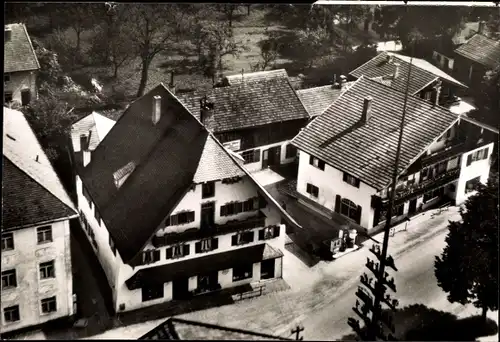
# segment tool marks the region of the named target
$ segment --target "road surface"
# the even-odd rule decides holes
[[[291,287],[288,291],[279,292],[221,307],[191,313],[179,316],[187,319],[280,335],[286,337],[290,337],[290,331],[299,322],[306,328],[303,334],[305,340],[334,340],[351,333],[351,329],[347,324],[347,317],[355,315],[351,309],[356,299],[355,295],[360,276],[366,269],[364,265],[368,256],[372,256],[368,249],[371,244],[367,243],[362,249],[344,256],[333,262],[321,262],[310,269],[286,250],[284,260],[284,278]],[[478,314],[477,310],[472,307],[449,303],[446,299],[446,294],[437,286],[433,269],[434,258],[443,251],[448,219],[457,220],[461,218],[455,208],[431,219],[429,214],[427,219],[405,231],[397,233],[390,241],[389,252],[395,259],[399,272],[394,273],[397,289],[397,297],[402,307],[411,304],[423,304],[431,308],[451,312],[460,318]],[[137,338],[153,328],[165,319],[143,323],[119,328],[91,338]],[[496,336],[480,340],[498,340]],[[497,321],[497,313],[489,313]],[[374,238],[381,241],[381,234]]]

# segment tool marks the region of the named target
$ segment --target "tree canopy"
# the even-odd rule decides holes
[[[462,220],[457,222],[449,222],[449,232],[446,238],[446,246],[441,256],[435,258],[435,273],[439,286],[447,293],[449,302],[457,302],[462,304],[471,303],[475,306],[482,309],[483,318],[486,318],[486,310],[498,310],[498,212],[499,208],[498,201],[498,173],[490,178],[487,185],[478,184],[477,193],[468,198],[465,204],[465,210],[461,211]]]

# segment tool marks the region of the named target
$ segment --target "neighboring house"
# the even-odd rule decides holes
[[[56,319],[74,315],[73,296],[72,267],[70,244],[70,219],[77,217],[75,208],[22,112],[4,107],[3,158],[2,171],[3,175],[2,226],[1,230],[2,246],[2,255],[1,332],[5,333],[41,324]]]
[[[500,41],[489,38],[481,33],[476,34],[465,43],[455,50],[455,57],[454,70],[456,77],[464,81],[473,89],[480,87],[486,72],[495,68],[500,64]]]
[[[288,142],[308,123],[310,116],[289,81],[284,70],[253,73],[225,77],[224,86],[183,95],[180,99],[192,113],[204,123],[227,148],[241,155],[244,159],[245,167],[251,172],[291,162],[296,160],[297,152]],[[206,98],[213,107],[213,116],[208,119],[200,117],[200,101]]]
[[[412,63],[410,81],[408,85],[408,90],[410,95],[415,96],[448,108],[455,113],[460,114],[471,111],[474,107],[461,100],[456,94],[462,89],[466,89],[468,87],[425,60],[406,56],[388,52],[382,52],[350,73],[350,75],[356,78],[363,76],[376,80],[399,91],[405,92],[407,84],[410,62]]]
[[[388,191],[391,182],[405,94],[369,78],[360,77],[343,95],[290,142],[299,149],[299,164],[297,190],[304,198],[328,210],[334,215],[341,214],[369,230],[385,221]],[[472,193],[476,182],[487,183],[493,146],[491,134],[498,134],[498,130],[478,123],[471,119],[452,113],[444,108],[415,97],[408,96],[395,206],[395,220],[429,208],[442,198],[448,198],[459,205]]]
[[[37,93],[36,76],[40,66],[34,50],[31,41],[24,24],[12,24],[4,26],[4,104],[16,102],[24,106],[28,104],[39,95]]]
[[[142,336],[137,340],[291,340],[293,339],[240,329],[193,321],[172,317]]]
[[[311,118],[317,117],[321,114],[336,100],[340,97],[340,95],[354,82],[346,82],[345,79],[341,78],[340,82],[334,82],[332,85],[328,85],[298,90],[296,92]]]
[[[99,135],[100,142],[96,149],[91,135],[85,142],[80,130],[74,127],[72,140],[75,153],[80,153],[83,142],[83,155],[77,167],[77,183],[78,205],[84,229],[105,272],[113,294],[114,309],[118,312],[129,311],[175,299],[180,299],[224,288],[281,277],[285,229],[282,218],[292,225],[297,225],[244,168],[196,118],[167,88],[161,84],[130,104],[108,133]],[[214,117],[214,113],[204,105],[202,117]],[[100,131],[98,119],[95,131]]]

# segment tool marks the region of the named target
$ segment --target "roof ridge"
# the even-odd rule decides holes
[[[293,86],[290,81],[289,77],[286,77],[286,81],[288,85],[301,105],[304,111],[307,115],[308,120],[309,119],[312,117],[309,113],[308,111],[297,92],[293,87]]]

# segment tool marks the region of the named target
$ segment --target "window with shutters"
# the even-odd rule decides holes
[[[309,183],[307,183],[306,188],[306,192],[316,198],[319,196],[319,188]]]
[[[4,290],[9,288],[13,288],[17,287],[17,282],[16,271],[17,270],[13,269],[9,270],[3,271],[1,273],[2,282],[1,289]]]
[[[360,184],[360,180],[357,178],[345,172],[343,174],[343,181],[355,187],[359,188]]]
[[[200,252],[202,253],[211,251],[215,249],[214,242],[215,239],[213,239],[209,238],[211,239],[206,239],[202,240],[199,242],[200,246]]]
[[[215,183],[216,182],[213,181],[209,182],[202,184],[202,199],[214,197],[215,195]]]
[[[256,150],[251,150],[242,152],[241,155],[242,156],[244,160],[244,164],[246,164],[258,162],[260,161],[260,149],[254,149]]]
[[[160,251],[158,250],[147,250],[149,251],[144,251],[142,254],[142,264],[144,265],[154,263],[160,260]]]
[[[249,231],[240,233],[237,234],[232,236],[232,246],[244,245],[245,244],[252,243],[254,240],[254,231]]]
[[[476,177],[467,181],[465,185],[465,193],[469,193],[476,190],[480,182],[480,176]]]
[[[310,165],[311,165],[323,171],[325,170],[325,162],[315,157],[311,156],[310,157],[310,162],[309,160]]]
[[[271,227],[266,227],[263,229],[259,230],[259,240],[266,240],[278,237],[280,233],[280,226],[269,226]]]
[[[190,249],[190,248],[189,244],[180,244],[167,248],[166,251],[166,258],[168,259],[172,259],[181,258],[185,256],[189,255]]]
[[[489,150],[489,148],[483,148],[485,149],[478,150],[472,153],[467,156],[467,162],[466,166],[468,166],[472,164],[470,163],[480,160],[487,159]]]
[[[233,282],[241,281],[242,280],[252,278],[253,274],[253,264],[249,263],[249,264],[240,265],[236,267],[234,267],[232,271],[233,275],[232,278]]]
[[[220,216],[227,216],[236,215],[240,213],[258,210],[261,206],[261,201],[259,197],[255,197],[243,202],[233,202],[227,203],[220,207]]]
[[[185,224],[193,222],[195,219],[195,212],[193,211],[183,211],[185,212],[180,212],[174,215],[171,215],[166,221],[166,226],[172,226]]]
[[[2,243],[1,249],[3,251],[1,252],[6,251],[13,250],[14,248],[14,240],[13,233],[11,232],[1,233]]]

